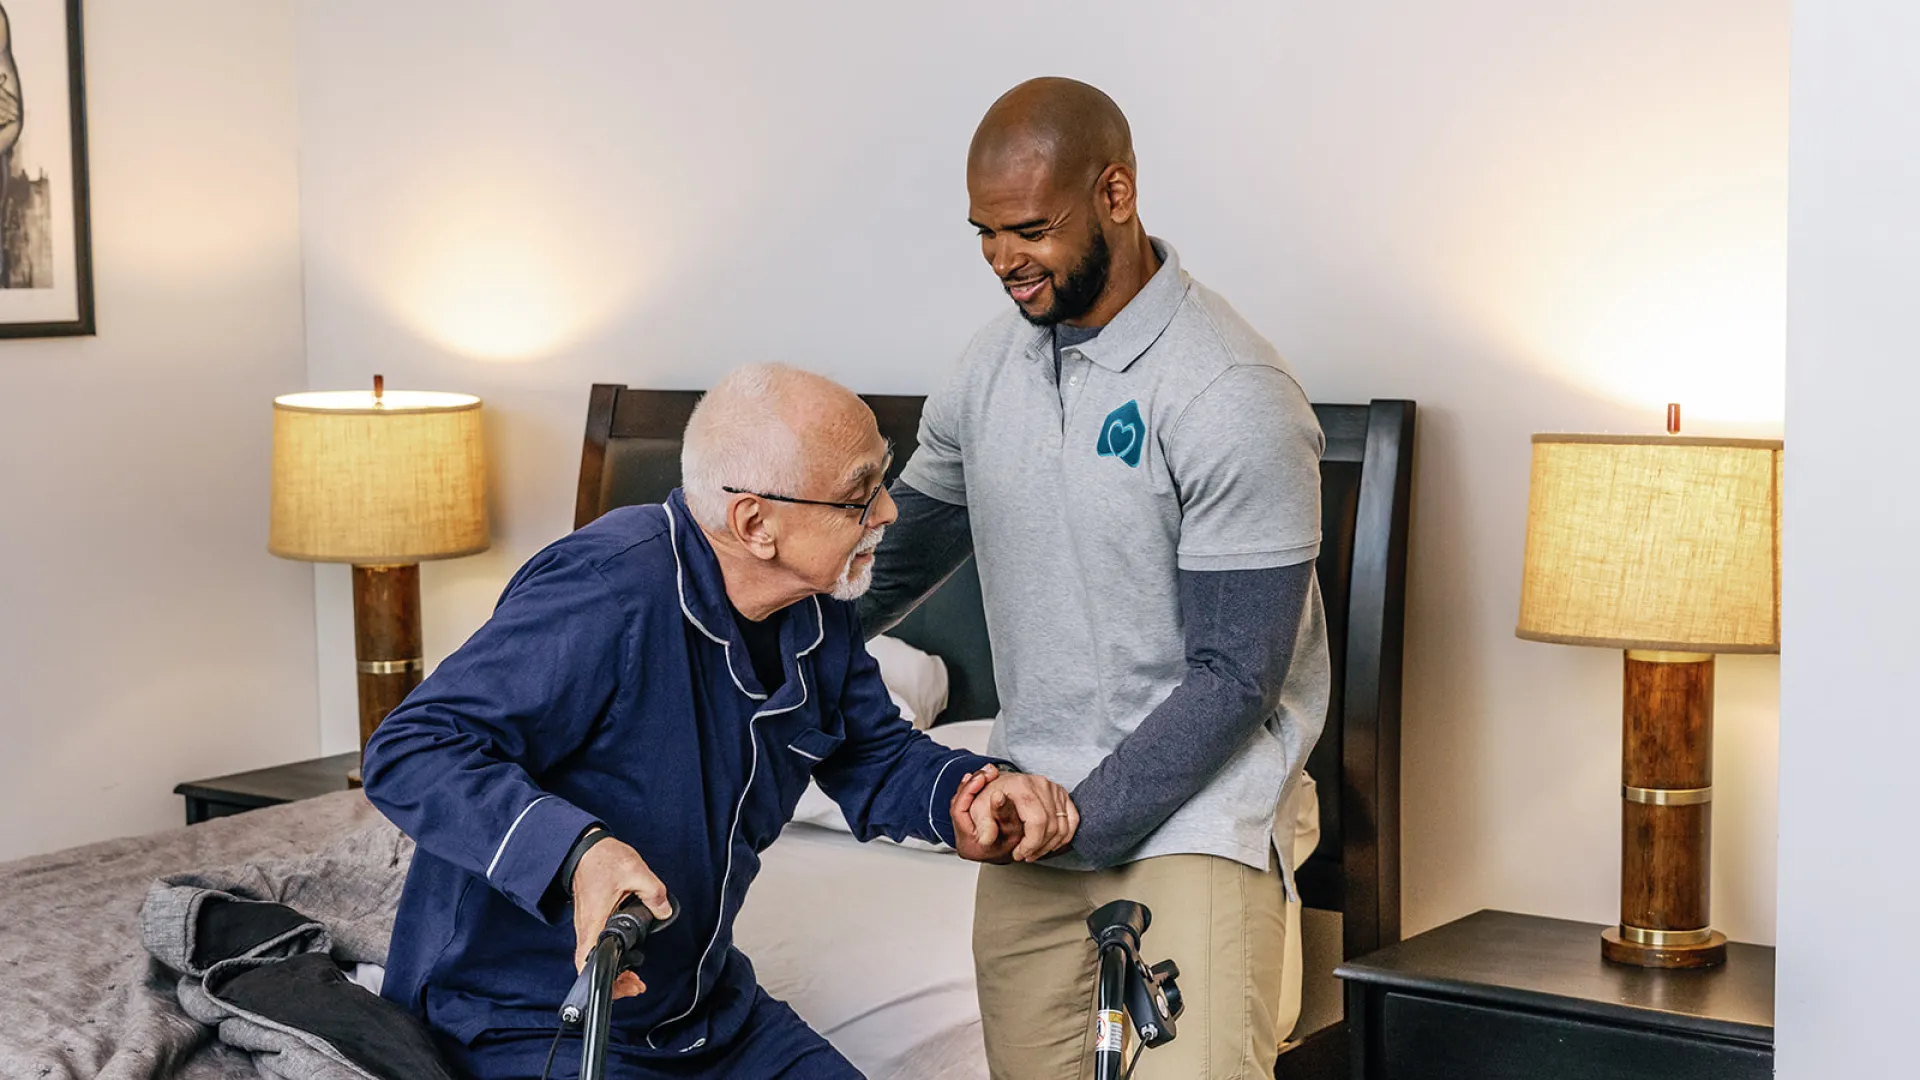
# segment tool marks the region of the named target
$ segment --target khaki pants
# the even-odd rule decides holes
[[[1093,1075],[1092,1021],[1097,958],[1085,921],[1101,905],[1120,898],[1141,902],[1152,911],[1141,957],[1150,965],[1171,957],[1178,964],[1185,1007],[1173,1042],[1143,1053],[1135,1080],[1264,1080],[1271,1077],[1279,1046],[1278,1023],[1286,933],[1284,889],[1276,866],[1263,871],[1213,856],[1184,855],[1153,858],[1106,871],[1078,872],[1017,864],[981,866],[976,900],[974,951],[988,1060],[993,1080],[1079,1080]],[[1139,1043],[1129,1027],[1126,1046],[1129,1061]]]

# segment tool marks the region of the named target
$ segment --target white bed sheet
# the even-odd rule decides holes
[[[785,1001],[872,1080],[977,1080],[987,1077],[970,945],[977,867],[955,856],[882,843],[862,844],[846,833],[793,823],[762,856],[763,865],[735,927],[735,943],[752,960],[759,982],[770,994]]]

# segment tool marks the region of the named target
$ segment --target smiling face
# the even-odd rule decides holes
[[[981,239],[982,254],[1021,314],[1035,325],[1100,326],[1112,318],[1153,271],[1153,256],[1135,211],[1134,157],[1128,124],[1115,103],[1097,88],[1069,79],[1045,77],[1021,83],[997,99],[977,127],[966,157],[969,219]]]
[[[1107,285],[1112,258],[1092,186],[1058,183],[1054,171],[1039,154],[1006,156],[969,165],[969,222],[979,234],[983,256],[1022,315],[1034,325],[1049,326],[1078,319],[1093,309]]]

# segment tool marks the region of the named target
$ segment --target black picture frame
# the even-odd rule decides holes
[[[6,28],[6,47],[0,68],[15,68],[14,44],[30,25],[22,20],[43,20],[54,14],[64,14],[68,154],[54,162],[65,165],[70,177],[65,185],[57,175],[44,171],[40,179],[44,184],[59,184],[70,192],[70,227],[73,292],[70,317],[47,318],[43,313],[16,311],[17,305],[8,303],[14,294],[39,290],[6,285],[4,238],[9,225],[7,205],[0,196],[0,339],[90,336],[96,333],[91,237],[82,10],[82,0],[0,0],[0,21]],[[32,102],[49,92],[34,80],[15,74],[12,95],[0,93],[0,132],[12,123],[32,128]],[[11,143],[0,156],[0,169],[13,169]],[[31,26],[42,40],[48,36],[45,26]],[[12,180],[8,173],[0,171],[0,186]],[[47,57],[33,57],[43,72]]]

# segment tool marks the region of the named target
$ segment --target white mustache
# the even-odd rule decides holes
[[[878,547],[882,540],[885,532],[885,526],[869,530],[855,550],[855,556],[872,552]]]

